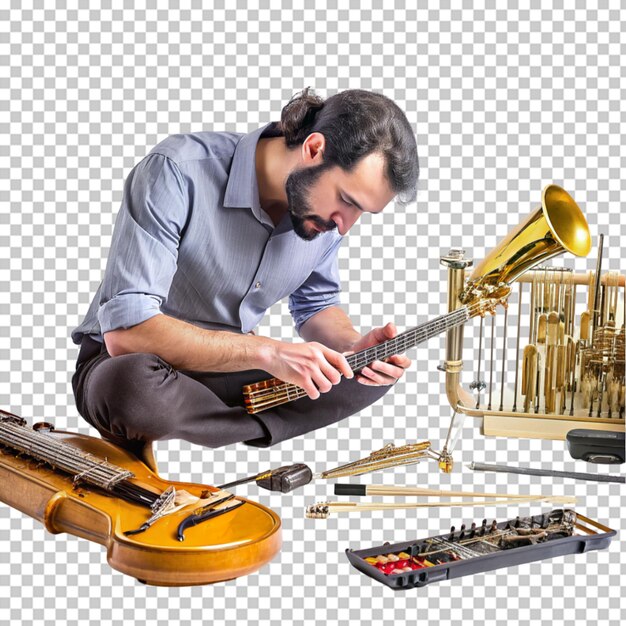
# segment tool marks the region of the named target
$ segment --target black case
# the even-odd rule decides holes
[[[424,586],[431,583],[555,557],[563,555],[579,553],[606,548],[617,533],[603,525],[577,513],[578,522],[576,528],[586,534],[567,537],[533,545],[508,549],[480,556],[452,562],[400,574],[385,574],[366,561],[365,558],[382,554],[403,552],[414,553],[415,547],[430,538],[425,538],[407,542],[394,544],[385,543],[381,546],[360,550],[346,549],[346,555],[352,565],[363,573],[395,590],[401,590]],[[504,529],[511,520],[497,524],[497,529]],[[434,538],[444,540],[451,536],[449,532]]]
[[[575,429],[568,432],[566,436],[568,450],[571,456],[575,459],[581,459],[590,462],[612,464],[620,464],[625,462],[625,433],[614,431],[605,431],[589,429]]]

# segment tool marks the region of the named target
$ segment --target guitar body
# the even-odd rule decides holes
[[[0,500],[43,523],[50,533],[67,533],[102,544],[107,549],[107,560],[111,567],[148,584],[170,586],[195,585],[228,580],[254,572],[268,562],[279,552],[281,545],[281,520],[275,512],[257,503],[240,498],[245,504],[223,515],[186,529],[184,542],[177,541],[176,532],[179,523],[191,513],[188,507],[161,518],[143,533],[127,537],[123,532],[140,527],[151,514],[150,509],[82,483],[75,487],[71,476],[33,458],[19,454],[8,447],[0,448]],[[159,494],[171,485],[199,497],[207,497],[218,489],[209,486],[163,480],[145,464],[125,450],[103,440],[70,432],[52,431],[50,435],[82,452],[91,454],[132,472],[132,483]]]

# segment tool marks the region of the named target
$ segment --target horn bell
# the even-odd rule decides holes
[[[587,222],[581,210],[572,197],[562,187],[552,184],[543,188],[541,205],[491,251],[483,261],[476,266],[469,280],[470,284],[475,288],[480,286],[510,284],[525,272],[542,262],[566,251],[578,256],[586,256],[591,248],[591,236]]]

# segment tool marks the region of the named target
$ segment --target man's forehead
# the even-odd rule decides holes
[[[349,173],[338,168],[336,182],[344,187],[346,192],[364,204],[370,210],[376,211],[380,210],[394,198],[394,194],[389,185],[385,171],[385,158],[379,153],[372,153],[361,159]]]

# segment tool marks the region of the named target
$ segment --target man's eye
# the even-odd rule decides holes
[[[346,200],[342,197],[341,199],[343,202],[345,204],[349,206],[353,205],[352,204],[352,203]]]

